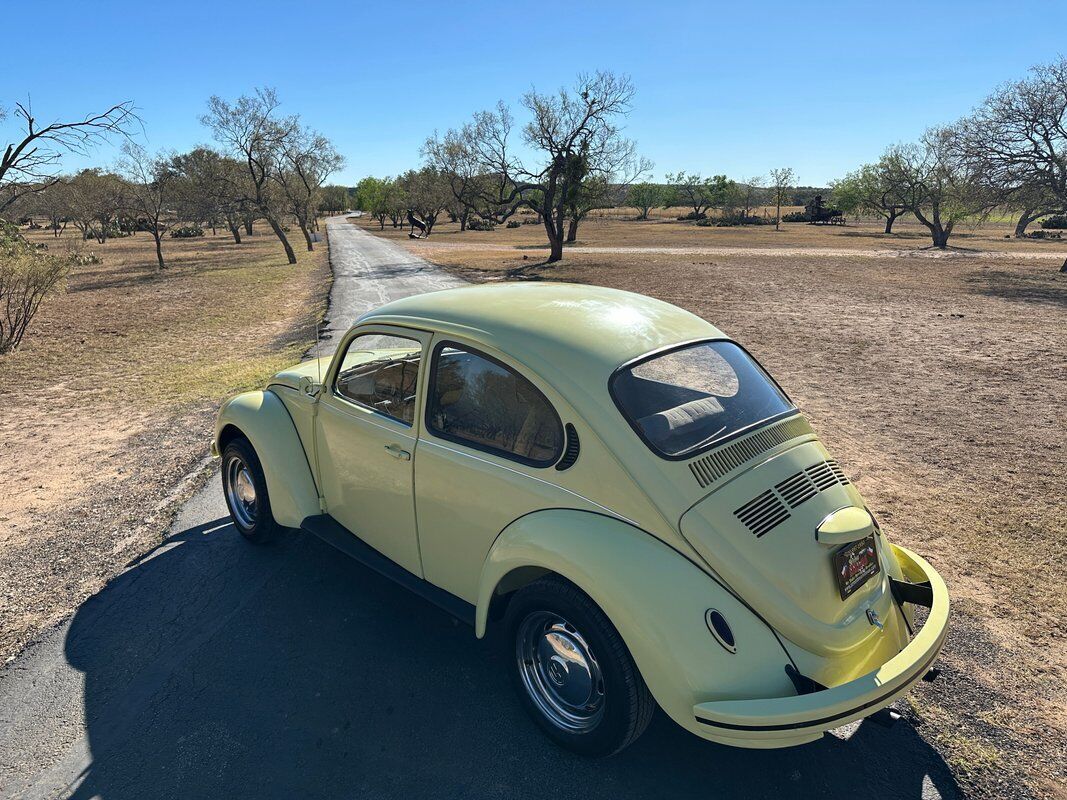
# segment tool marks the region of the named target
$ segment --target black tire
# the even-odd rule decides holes
[[[561,577],[551,576],[539,579],[515,593],[508,604],[504,623],[506,656],[513,683],[525,709],[549,737],[568,750],[590,757],[612,756],[630,745],[645,731],[656,705],[618,632],[600,608],[582,591]],[[531,652],[530,638],[547,641],[554,635],[564,648],[567,659],[551,656],[548,661],[558,661],[562,668],[550,664],[548,669],[541,668],[546,660]],[[580,709],[563,701],[561,713],[558,691],[567,691],[573,670],[579,696],[583,696],[587,678],[599,687]],[[571,720],[570,711],[580,715]]]
[[[281,531],[272,514],[266,483],[261,464],[251,443],[242,436],[230,441],[224,448],[221,460],[223,493],[234,527],[250,542],[261,544],[273,541]],[[242,493],[247,497],[247,485],[241,485],[248,480],[254,490],[254,498],[251,506],[242,499]]]

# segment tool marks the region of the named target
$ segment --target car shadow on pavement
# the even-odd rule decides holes
[[[190,797],[208,798],[501,797],[836,797],[877,796],[882,798],[957,797],[957,787],[939,756],[905,720],[889,730],[863,722],[847,742],[834,737],[791,750],[739,750],[704,742],[683,731],[659,711],[645,735],[624,754],[598,762],[574,756],[547,742],[514,699],[498,643],[474,639],[472,632],[436,609],[311,537],[297,534],[269,548],[247,545],[225,519],[179,532],[80,608],[72,622],[65,645],[67,660],[84,674],[85,723],[91,760],[70,796],[111,800]]]

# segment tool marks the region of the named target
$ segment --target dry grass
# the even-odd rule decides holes
[[[289,267],[276,239],[264,228],[238,246],[225,236],[165,241],[166,271],[156,271],[153,244],[148,234],[81,246],[96,253],[104,263],[73,269],[65,293],[46,301],[19,350],[0,358],[0,564],[0,656],[9,655],[40,627],[56,620],[158,534],[160,501],[206,455],[214,409],[221,397],[259,384],[278,369],[297,360],[314,338],[314,323],[323,310],[329,279],[325,246]],[[69,229],[60,241],[38,231],[30,236],[57,251],[81,244]]]
[[[1037,795],[1064,783],[1067,760],[1067,642],[1062,623],[1067,594],[1062,565],[1067,562],[1067,425],[1067,276],[1057,272],[1067,253],[1067,242],[1005,241],[1003,224],[972,230],[954,241],[969,250],[944,254],[920,251],[928,243],[915,224],[899,226],[900,234],[886,238],[875,223],[838,228],[790,225],[777,234],[772,228],[704,228],[672,222],[628,222],[606,219],[585,224],[563,263],[543,268],[543,232],[535,226],[460,234],[448,225],[425,241],[408,241],[400,231],[385,230],[419,254],[477,281],[521,277],[607,285],[653,295],[694,311],[745,343],[786,387],[858,485],[892,537],[927,556],[951,584],[956,611],[951,636],[941,659],[944,679],[917,692],[923,722],[962,782],[983,794],[1024,779]]]

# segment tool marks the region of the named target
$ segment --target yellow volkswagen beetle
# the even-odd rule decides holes
[[[499,628],[518,695],[533,718],[558,743],[588,756],[616,753],[640,736],[657,704],[681,726],[707,740],[747,747],[783,747],[811,741],[829,730],[879,711],[929,674],[946,634],[950,600],[941,577],[921,557],[886,540],[855,487],[786,394],[743,348],[703,319],[669,304],[632,293],[566,284],[520,283],[447,290],[394,301],[358,319],[332,358],[306,362],[276,375],[265,389],[236,396],[220,412],[212,452],[221,456],[224,493],[235,527],[256,543],[289,528],[304,528],[472,624],[477,637]],[[914,607],[928,607],[920,626]]]

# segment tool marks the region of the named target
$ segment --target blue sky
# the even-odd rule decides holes
[[[184,149],[210,138],[198,120],[211,93],[231,98],[258,86],[275,86],[289,111],[330,137],[349,162],[336,181],[353,183],[365,174],[390,175],[417,164],[420,144],[435,128],[443,130],[501,99],[514,103],[527,88],[556,89],[582,70],[609,69],[630,74],[639,92],[626,129],[656,166],[655,176],[682,168],[743,178],[780,166],[793,166],[801,184],[822,184],[880,153],[886,146],[965,113],[999,82],[1022,76],[1028,67],[1066,52],[1067,4],[958,2],[830,3],[804,0],[714,3],[660,2],[564,3],[286,3],[221,1],[140,4],[44,2],[33,5],[34,34],[4,37],[0,100],[5,106],[28,95],[41,118],[79,115],[127,98],[136,101],[150,148]],[[114,151],[104,147],[89,162],[113,161]],[[86,166],[85,159],[69,158],[65,168]]]

